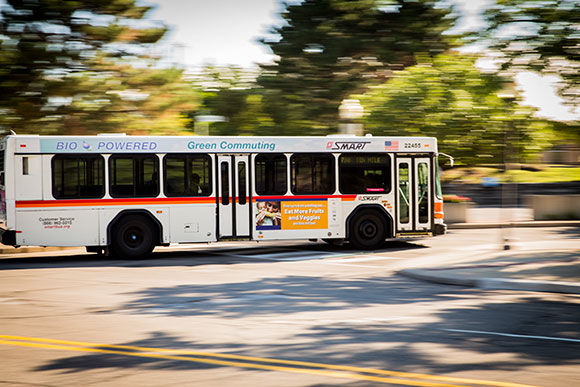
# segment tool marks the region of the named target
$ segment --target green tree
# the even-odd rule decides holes
[[[492,74],[482,74],[475,66],[476,57],[455,55],[441,55],[428,62],[422,59],[423,63],[395,73],[392,79],[381,85],[374,87],[360,98],[366,113],[364,125],[367,132],[377,135],[408,136],[437,136],[440,150],[456,157],[458,164],[502,163],[506,145],[510,155],[519,155],[519,161],[530,156],[549,144],[553,137],[549,124],[533,118],[532,109],[519,106],[516,100],[510,101],[503,100],[498,95],[504,80]]]
[[[285,25],[271,31],[280,36],[279,41],[264,41],[279,58],[275,64],[262,66],[263,72],[257,81],[264,87],[268,111],[282,128],[289,126],[319,130],[323,134],[336,129],[338,108],[343,99],[353,93],[362,92],[369,84],[382,82],[390,77],[391,71],[415,64],[416,53],[438,54],[450,47],[450,39],[441,34],[452,26],[454,20],[450,15],[450,11],[434,0],[407,1],[403,0],[382,1],[376,0],[306,0],[297,5],[288,5],[282,15]]]
[[[580,19],[580,2],[576,0],[559,0],[537,1],[515,0],[497,0],[496,5],[485,12],[489,25],[485,32],[478,35],[479,39],[486,39],[491,48],[499,52],[503,61],[503,69],[524,69],[558,74],[564,79],[565,85],[562,89],[562,95],[568,102],[575,103],[580,102]]]
[[[199,88],[203,100],[198,110],[191,113],[193,115],[215,115],[224,117],[225,122],[210,123],[210,135],[270,135],[275,134],[280,135],[281,133],[273,133],[274,122],[272,118],[265,110],[265,106],[263,102],[263,89],[258,87],[255,82],[257,75],[256,71],[233,67],[208,66],[192,78],[194,85]]]
[[[1,9],[0,31],[0,128],[4,130],[13,129],[20,133],[53,133],[72,134],[108,131],[129,131],[133,128],[156,130],[160,125],[158,120],[183,125],[183,119],[178,107],[193,108],[190,102],[184,105],[184,93],[191,102],[195,96],[191,89],[183,89],[176,83],[181,83],[181,70],[169,69],[162,70],[155,67],[155,58],[147,55],[150,46],[159,40],[167,30],[164,25],[148,23],[144,18],[150,7],[136,5],[134,0],[64,1],[38,0],[9,0]],[[168,90],[178,91],[174,101],[168,102]]]

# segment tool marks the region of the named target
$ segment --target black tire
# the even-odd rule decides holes
[[[356,214],[350,222],[349,237],[349,241],[355,248],[367,250],[377,249],[383,245],[387,236],[387,223],[384,217],[376,211],[368,209],[365,209]]]
[[[137,215],[129,215],[119,220],[113,227],[111,231],[111,242],[110,249],[113,256],[122,259],[129,259],[144,258],[151,254],[155,246],[155,239],[156,231],[155,226],[150,220],[143,216]]]

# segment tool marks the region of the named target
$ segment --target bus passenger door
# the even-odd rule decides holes
[[[415,158],[414,161],[415,198],[414,199],[416,208],[415,225],[415,229],[418,231],[430,231],[432,228],[432,200],[431,183],[430,158]]]
[[[396,157],[397,196],[397,233],[425,232],[432,230],[432,201],[431,174],[430,159],[427,157]]]
[[[412,175],[411,172],[412,162],[412,158],[396,158],[396,173],[397,195],[397,232],[412,231],[413,227],[412,215],[413,211],[413,192],[411,179]]]
[[[235,182],[235,193],[236,197],[235,210],[235,218],[236,236],[241,237],[250,237],[250,223],[251,213],[249,176],[249,156],[234,156]]]
[[[218,238],[233,237],[250,237],[250,214],[251,208],[249,194],[249,175],[248,171],[249,163],[249,156],[239,155],[219,155],[217,158],[217,171],[218,215],[217,213],[219,228]]]

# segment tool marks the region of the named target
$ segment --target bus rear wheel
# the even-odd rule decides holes
[[[135,215],[129,215],[119,220],[112,229],[112,239],[110,247],[112,255],[118,258],[124,258],[131,259],[147,257],[153,250],[155,246],[154,231],[154,226],[152,222],[143,216]]]
[[[387,223],[384,218],[375,210],[361,210],[358,214],[357,213],[350,223],[350,228],[349,241],[355,248],[367,250],[377,249],[382,246],[387,236]]]

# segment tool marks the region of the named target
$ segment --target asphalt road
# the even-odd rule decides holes
[[[497,230],[453,230],[447,236],[407,242],[390,242],[380,251],[366,252],[308,242],[225,243],[210,245],[190,245],[159,249],[149,260],[130,261],[101,259],[77,249],[0,257],[0,385],[19,386],[336,386],[410,385],[415,386],[580,386],[580,297],[562,294],[482,290],[425,283],[395,275],[398,269],[467,261],[500,248],[501,236]],[[539,243],[559,245],[572,243],[569,235],[558,229],[523,229],[510,232],[514,248],[531,249]]]

